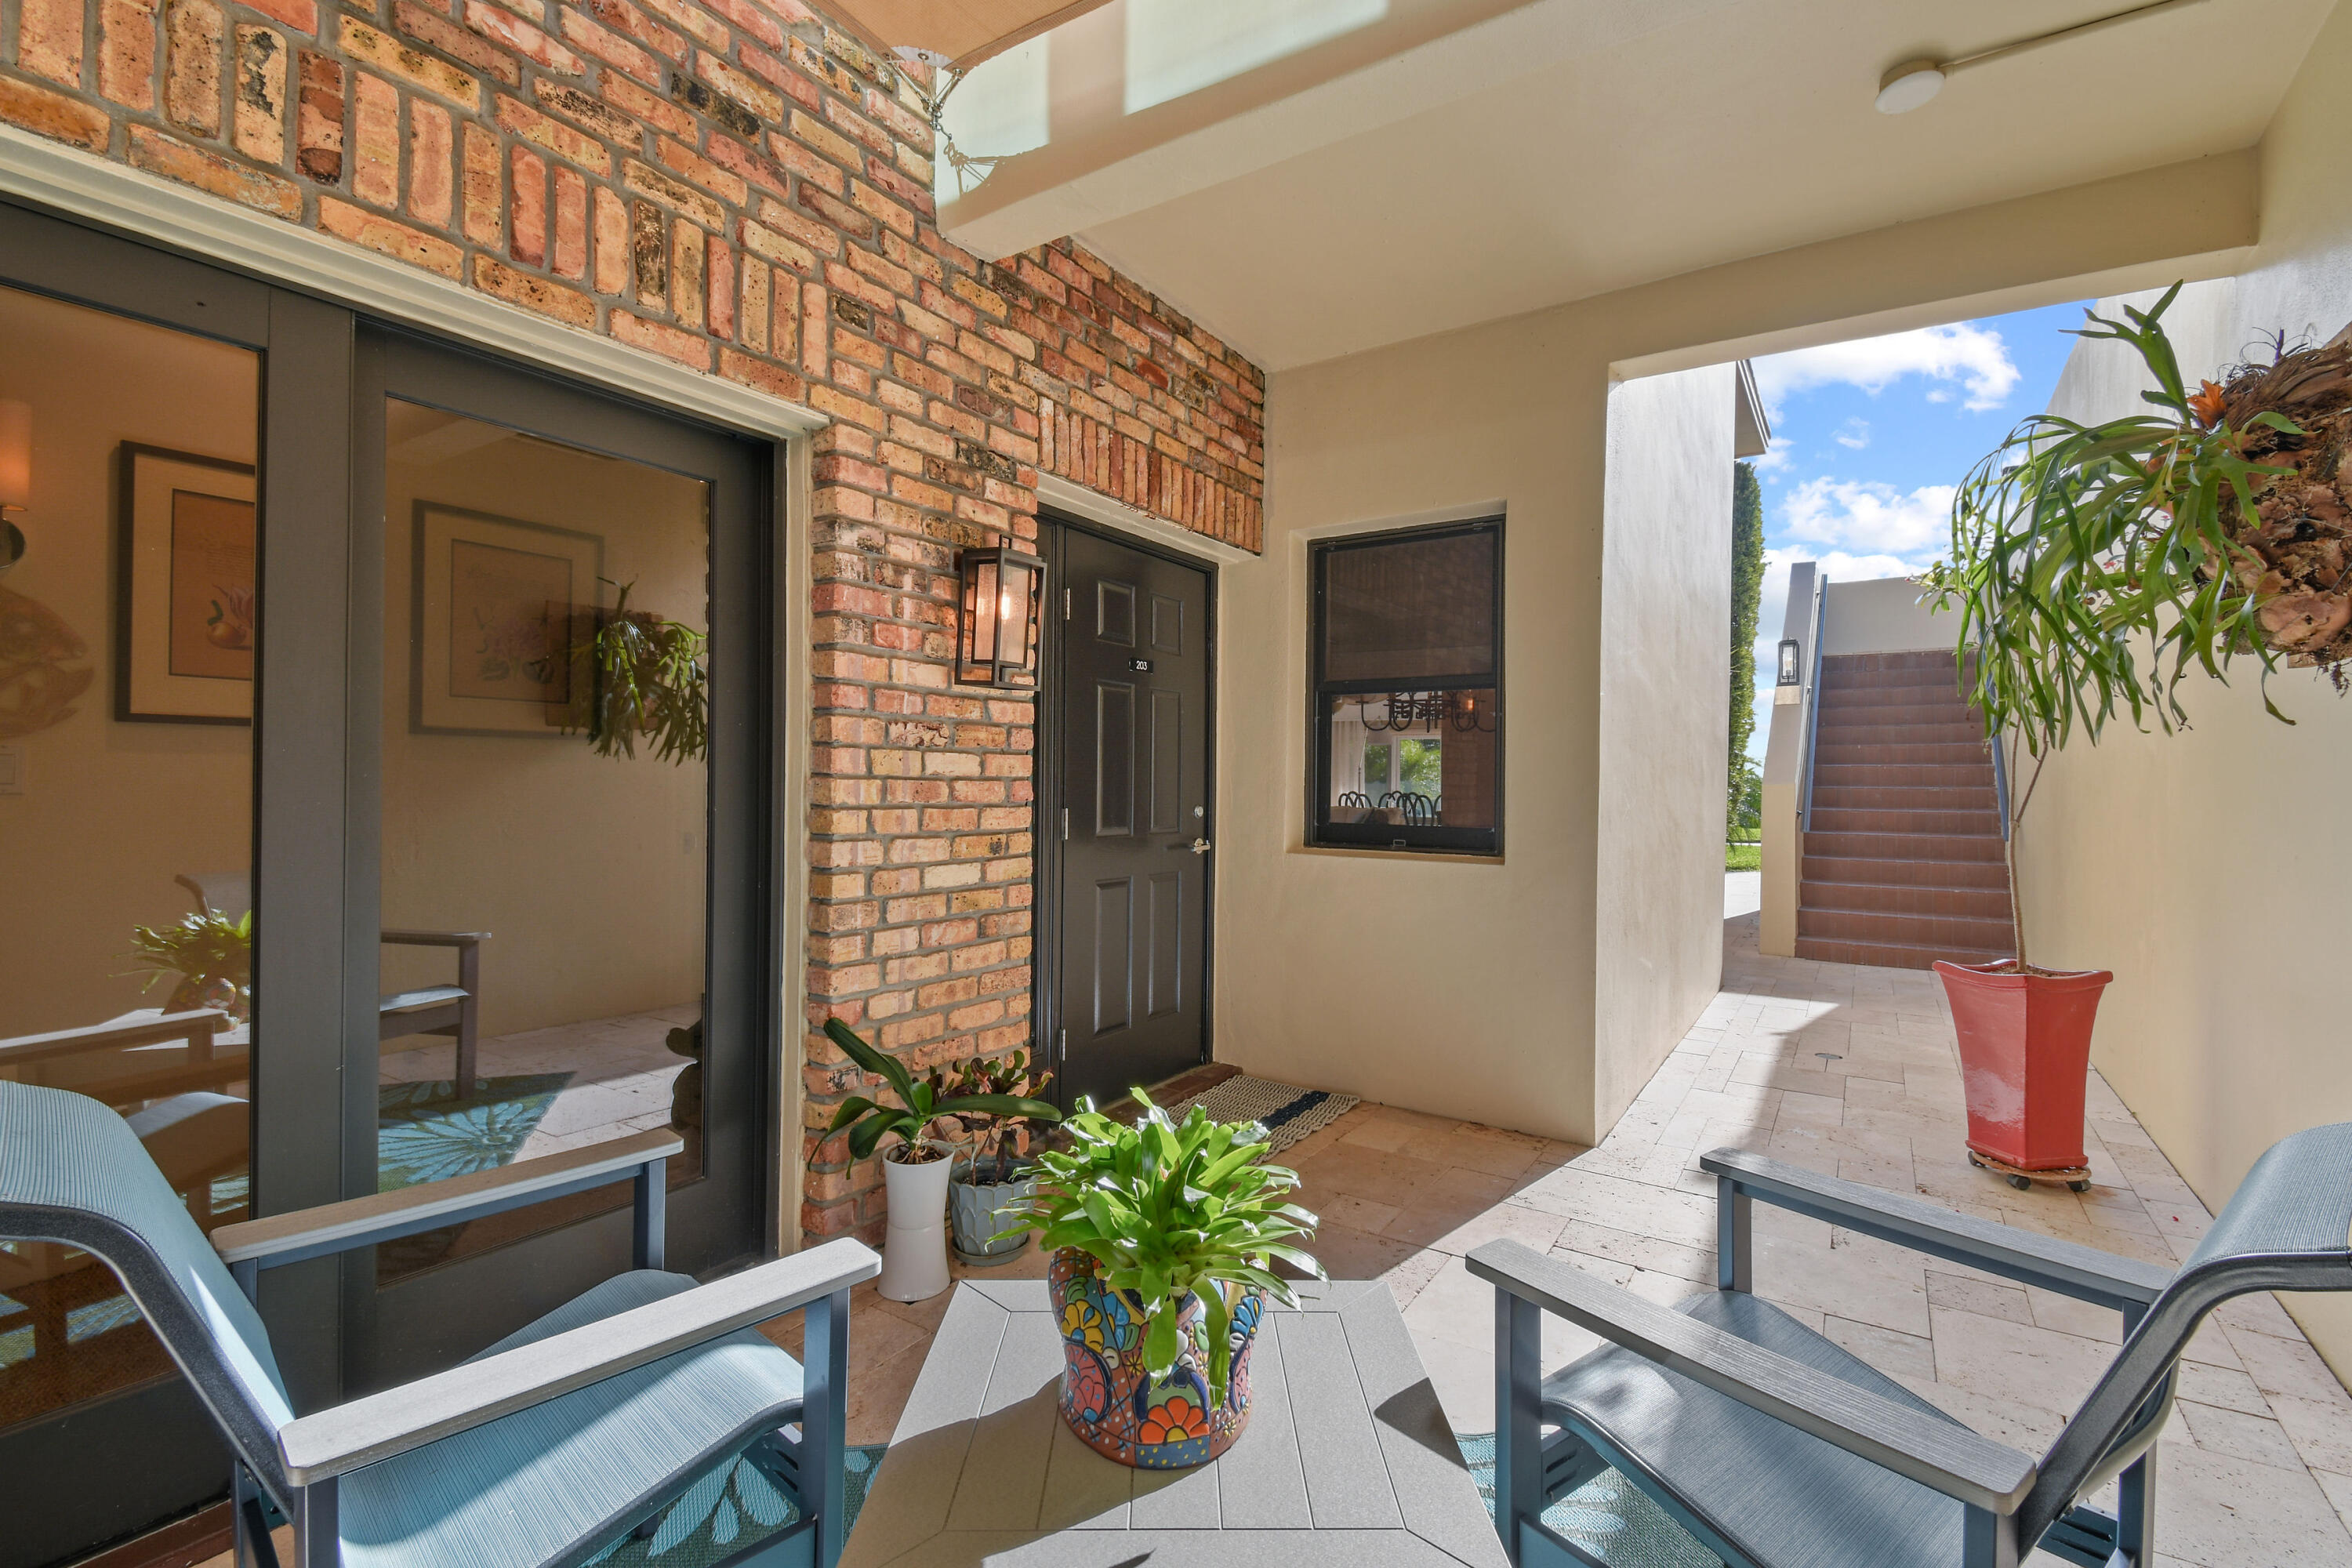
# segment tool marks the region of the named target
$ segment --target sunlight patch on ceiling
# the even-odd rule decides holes
[[[1381,20],[1388,14],[1388,0],[1128,0],[1124,7],[1126,36],[1125,112],[1132,114],[1221,82]]]

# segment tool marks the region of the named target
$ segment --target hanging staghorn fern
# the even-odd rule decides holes
[[[601,755],[634,757],[638,736],[646,736],[657,758],[681,764],[705,759],[708,747],[707,636],[656,614],[627,607],[633,584],[616,584],[616,602],[611,609],[596,611],[590,641],[571,650],[578,695],[564,717],[566,731],[584,731]]]

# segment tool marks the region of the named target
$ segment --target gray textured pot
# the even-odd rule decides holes
[[[987,1267],[1009,1262],[1027,1248],[1029,1237],[1024,1235],[1002,1240],[994,1239],[1000,1233],[1020,1222],[1022,1206],[1036,1193],[1036,1176],[1024,1173],[1007,1182],[982,1184],[972,1182],[973,1167],[969,1162],[958,1162],[949,1186],[950,1206],[955,1248],[961,1260],[970,1265]]]

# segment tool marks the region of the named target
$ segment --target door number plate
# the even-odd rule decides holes
[[[1136,658],[1129,660],[1130,670],[1144,672],[1150,672],[1153,668],[1151,659],[1140,658]]]

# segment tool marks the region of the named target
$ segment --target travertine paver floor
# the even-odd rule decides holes
[[[1461,1255],[1489,1237],[1516,1236],[1664,1302],[1712,1286],[1712,1183],[1695,1167],[1699,1152],[1727,1143],[2134,1257],[2172,1264],[2191,1249],[2210,1216],[2120,1101],[2095,1077],[2090,1105],[2091,1192],[2016,1191],[1965,1163],[1961,1093],[1948,1013],[1932,974],[1759,957],[1753,914],[1727,921],[1724,988],[1602,1145],[1589,1150],[1391,1108],[1366,1104],[1286,1152],[1325,1222],[1317,1249],[1335,1277],[1384,1277],[1396,1295],[1450,1418],[1459,1431],[1492,1430],[1492,1290],[1467,1276]],[[2116,1316],[1759,1206],[1759,1291],[1985,1434],[2039,1453],[2106,1362],[2119,1331]],[[2160,1448],[2158,1562],[2210,1568],[2293,1568],[2352,1562],[2352,1399],[2271,1296],[2226,1306],[2196,1339]],[[850,1441],[887,1442],[950,1297],[907,1305],[882,1300],[868,1285],[857,1292],[851,1335]],[[1562,1363],[1595,1342],[1568,1324],[1546,1322],[1546,1363]],[[992,1277],[1043,1273],[1034,1251]],[[797,1318],[775,1335],[797,1350]]]
[[[1699,1152],[1727,1143],[2116,1252],[2169,1264],[2187,1255],[2210,1217],[2121,1102],[2095,1078],[2089,1113],[2094,1189],[2017,1192],[1964,1160],[1962,1100],[1948,1016],[1932,974],[1759,957],[1752,914],[1727,921],[1724,989],[1603,1143],[1590,1150],[1370,1104],[1287,1152],[1325,1225],[1317,1249],[1335,1277],[1384,1276],[1399,1299],[1424,1363],[1458,1431],[1492,1430],[1492,1290],[1466,1274],[1461,1255],[1496,1235],[1549,1249],[1662,1302],[1712,1287],[1712,1182],[1696,1170]],[[2116,1316],[1759,1206],[1759,1291],[1985,1434],[2040,1453],[2103,1368],[2120,1332]],[[2197,1338],[2160,1453],[2158,1561],[2218,1568],[2352,1564],[2352,1400],[2271,1296],[2225,1307]],[[948,1297],[908,1307],[880,1300],[866,1289],[853,1322],[850,1438],[887,1441]],[[1561,1363],[1596,1342],[1566,1323],[1546,1323],[1546,1363]],[[1043,1271],[1034,1254],[1012,1272]]]

